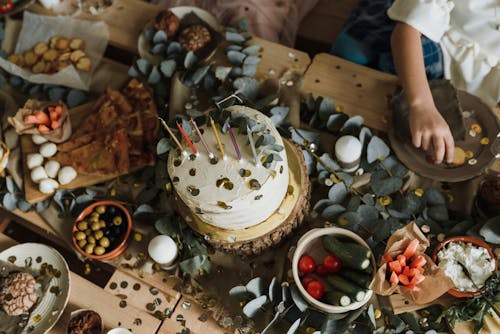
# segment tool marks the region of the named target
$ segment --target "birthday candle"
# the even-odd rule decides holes
[[[219,151],[221,152],[223,159],[225,156],[225,155],[222,144],[220,139],[219,134],[214,121],[212,117],[210,117],[211,126],[213,131],[216,138],[217,143]]]
[[[254,157],[256,166],[259,166],[260,164],[258,161],[256,152],[253,139],[252,133],[250,129],[247,124],[247,133],[249,141],[252,151],[252,153]]]
[[[197,133],[200,138],[201,141],[207,152],[210,159],[211,159],[215,156],[214,155],[210,150],[201,132],[196,123],[192,118],[190,121]]]
[[[177,126],[182,135],[186,141],[189,147],[190,147],[194,154],[198,155],[198,152],[184,130],[181,124],[177,122]]]
[[[237,155],[238,160],[241,160],[241,154],[238,146],[233,132],[231,127],[229,123],[228,122],[227,128],[233,145],[236,153]]]
[[[187,155],[187,153],[172,131],[167,124],[162,118],[158,117],[163,126],[167,131],[173,140],[181,151],[183,155]]]

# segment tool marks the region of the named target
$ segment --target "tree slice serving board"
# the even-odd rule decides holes
[[[302,153],[299,147],[287,140],[284,140],[285,148],[287,153],[289,168],[289,182],[290,190],[285,197],[279,208],[281,213],[276,212],[267,219],[259,224],[248,228],[237,230],[222,229],[208,224],[204,222],[195,214],[176,196],[175,205],[178,211],[190,227],[197,233],[201,235],[213,246],[218,249],[232,253],[242,255],[258,254],[270,247],[277,244],[294,230],[302,221],[309,208],[310,188],[310,183]]]

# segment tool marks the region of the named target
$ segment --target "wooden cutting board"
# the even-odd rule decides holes
[[[39,191],[38,185],[31,180],[29,167],[28,169],[26,156],[31,153],[35,153],[39,152],[39,147],[32,142],[31,135],[21,135],[20,142],[22,153],[23,179],[24,181],[25,197],[26,201],[34,204],[52,197],[52,194],[45,194]],[[59,189],[73,189],[90,186],[99,183],[112,179],[120,175],[120,174],[97,175],[83,174],[79,173],[77,177],[73,181],[66,185],[60,187]],[[96,101],[93,101],[74,108],[69,110],[71,124],[74,131],[82,122],[91,111],[91,110]]]

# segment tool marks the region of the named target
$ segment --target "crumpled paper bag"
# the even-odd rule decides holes
[[[454,287],[452,280],[444,274],[444,272],[433,262],[431,258],[423,253],[430,244],[417,225],[413,221],[403,228],[395,232],[388,240],[385,252],[390,254],[394,259],[398,255],[403,253],[411,240],[416,239],[420,242],[415,255],[423,255],[427,262],[424,269],[425,280],[417,285],[420,291],[412,291],[407,287],[399,285],[392,285],[387,278],[386,273],[387,265],[385,262],[378,270],[370,288],[378,295],[390,295],[396,292],[401,294],[406,298],[418,304],[425,304],[433,301],[450,289]]]
[[[52,142],[59,143],[66,141],[72,135],[72,131],[68,109],[64,103],[60,101],[56,103],[52,102],[43,102],[36,100],[28,99],[22,109],[21,107],[14,117],[9,117],[8,121],[15,129],[18,134],[40,134]],[[36,110],[44,110],[47,106],[56,105],[62,105],[62,115],[60,119],[61,127],[46,133],[41,133],[34,124],[24,124],[24,117],[31,114]]]
[[[15,53],[19,54],[31,49],[38,42],[48,42],[51,36],[77,37],[83,39],[86,45],[85,52],[92,62],[92,71],[87,73],[78,70],[72,65],[54,74],[35,74],[20,67],[0,57],[0,67],[12,74],[20,77],[34,83],[45,84],[53,84],[85,90],[89,90],[93,72],[99,63],[107,46],[109,35],[106,23],[102,21],[96,21],[80,20],[65,16],[48,16],[33,14],[25,10],[23,18],[23,24],[17,40]]]

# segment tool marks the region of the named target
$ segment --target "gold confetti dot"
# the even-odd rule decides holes
[[[476,123],[471,125],[471,130],[473,130],[476,134],[480,134],[482,131],[482,129],[480,125]]]
[[[84,274],[87,275],[89,275],[91,272],[91,268],[89,264],[87,264],[89,263],[85,264]]]
[[[142,241],[143,235],[141,233],[137,232],[134,235],[134,240],[138,242]]]
[[[382,313],[380,309],[375,309],[374,312],[375,319],[379,319],[382,315]]]
[[[346,217],[341,217],[338,219],[338,223],[341,225],[346,225],[350,222],[349,221]]]
[[[421,188],[417,188],[414,190],[414,194],[419,197],[422,197],[424,193],[424,190]]]
[[[447,198],[449,203],[453,202],[454,200],[454,196],[451,194],[447,194]]]
[[[169,182],[165,184],[165,189],[168,193],[169,192],[172,190],[172,184]]]
[[[488,145],[489,143],[489,138],[485,137],[483,137],[482,139],[481,137],[480,143],[483,145]]]
[[[115,188],[111,188],[110,191],[110,196],[116,196],[117,191],[116,190]]]
[[[381,198],[380,196],[378,200],[379,202],[382,206],[386,206],[390,204],[391,204],[392,200],[389,196],[382,196]]]
[[[342,105],[337,105],[336,108],[336,112],[343,112],[344,110],[344,106]]]
[[[468,159],[472,158],[474,155],[474,153],[472,151],[468,150],[469,151],[465,151],[465,157]]]
[[[477,164],[477,159],[473,158],[471,159],[469,159],[468,162],[469,165],[473,165]]]
[[[338,178],[339,177],[334,176],[330,179],[332,180],[334,184],[336,184],[342,181]]]

